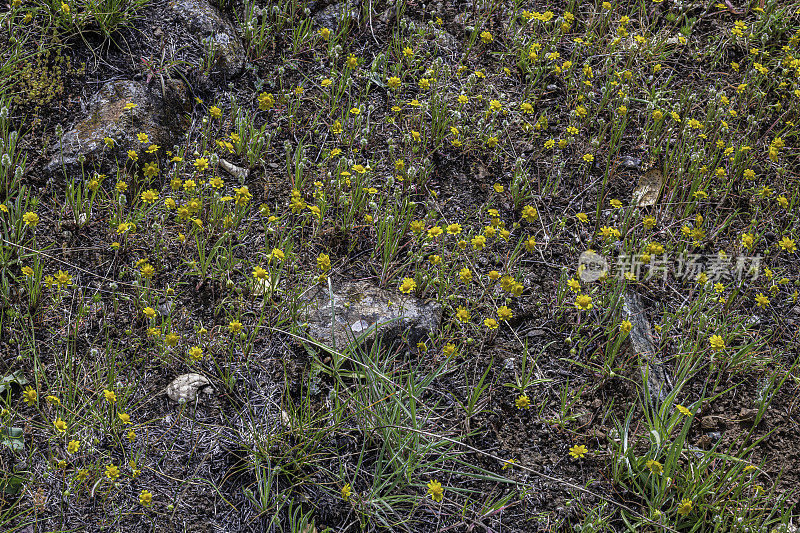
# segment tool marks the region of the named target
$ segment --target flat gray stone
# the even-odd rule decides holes
[[[185,26],[190,33],[196,35],[201,41],[213,45],[215,52],[214,70],[221,72],[227,77],[237,76],[243,69],[246,59],[246,54],[240,38],[234,26],[225,19],[215,7],[206,0],[171,0],[168,4],[168,8],[172,13],[177,22]]]
[[[328,285],[319,285],[304,295],[309,335],[318,342],[333,347],[334,341],[336,349],[343,350],[362,334],[367,338],[374,338],[377,333],[384,342],[403,341],[414,344],[434,334],[441,321],[441,306],[434,302],[427,302],[415,297],[389,292],[367,282],[343,282],[333,291],[332,306]]]
[[[54,154],[47,166],[48,171],[53,172],[78,165],[79,156],[85,156],[87,163],[113,161],[115,155],[121,163],[127,158],[127,151],[131,149],[139,151],[140,161],[145,159],[144,150],[151,144],[158,144],[163,150],[170,149],[180,139],[188,126],[188,121],[185,115],[188,91],[182,81],[165,80],[165,93],[162,92],[160,81],[153,80],[151,84],[128,80],[107,82],[89,101],[87,107],[88,115],[78,120],[72,128],[63,134],[59,142],[54,147]],[[139,132],[149,136],[149,143],[143,145],[136,137]],[[114,148],[108,148],[103,140],[108,137],[114,140]]]

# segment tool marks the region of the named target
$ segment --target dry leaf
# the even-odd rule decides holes
[[[657,169],[651,169],[640,177],[638,185],[633,194],[634,204],[638,207],[642,207],[651,206],[655,204],[659,196],[661,188],[663,184],[663,174]]]

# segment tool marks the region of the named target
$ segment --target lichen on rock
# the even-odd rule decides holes
[[[136,136],[141,133],[148,135],[149,143],[170,148],[179,140],[188,125],[185,114],[188,98],[188,92],[183,81],[165,80],[164,94],[160,83],[149,84],[131,80],[119,80],[106,83],[89,101],[87,107],[88,115],[77,121],[71,129],[64,133],[55,146],[52,158],[46,168],[50,173],[63,169],[67,170],[77,166],[82,156],[90,164],[100,165],[111,162],[114,158],[125,159],[127,150],[139,150],[144,148]],[[108,138],[113,140],[113,146],[108,146],[104,141]]]
[[[331,293],[327,286],[320,285],[312,289],[305,297],[308,332],[316,341],[343,350],[359,337],[374,338],[376,334],[385,342],[403,341],[409,343],[415,343],[434,334],[441,320],[441,308],[439,304],[422,300],[414,297],[391,293],[367,282],[343,282]]]

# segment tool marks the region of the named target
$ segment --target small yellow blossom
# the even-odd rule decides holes
[[[575,304],[574,304],[577,309],[586,311],[591,310],[593,306],[591,297],[587,295],[580,294],[576,296]]]
[[[285,254],[281,249],[277,248],[273,248],[271,252],[268,256],[270,261],[274,259],[278,262],[282,262],[285,258]]]
[[[105,473],[107,478],[113,481],[117,479],[120,475],[120,471],[118,467],[112,464],[105,467]]]
[[[403,294],[408,294],[412,292],[416,289],[416,282],[411,278],[404,278],[399,287],[400,292],[405,293]]]
[[[576,445],[571,447],[569,451],[569,455],[574,459],[581,459],[587,454],[588,450],[585,445]]]
[[[265,269],[260,266],[256,266],[253,271],[252,274],[255,279],[261,280],[265,280],[267,277],[267,272]]]
[[[693,508],[693,501],[689,499],[683,499],[679,505],[678,504],[677,513],[684,517],[689,515]]]
[[[448,343],[443,347],[443,351],[442,352],[444,356],[448,358],[452,357],[457,354],[457,349],[456,345],[452,343]]]
[[[443,501],[443,488],[440,482],[435,480],[431,480],[427,485],[428,493],[434,501],[439,502]]]
[[[778,247],[785,251],[790,252],[796,252],[797,248],[795,240],[792,239],[787,236],[783,236],[781,240],[777,244]]]
[[[34,227],[38,224],[39,220],[39,215],[34,212],[29,211],[24,214],[22,218],[25,226]]]
[[[147,490],[142,490],[139,496],[139,501],[142,506],[149,507],[152,503],[153,495]]]
[[[272,93],[268,93],[262,92],[257,98],[260,110],[264,111],[272,108],[275,103],[275,99]]]
[[[72,282],[72,276],[68,273],[60,269],[54,277],[55,282],[61,287],[70,285]]]
[[[713,351],[718,352],[724,350],[726,345],[724,339],[719,335],[714,335],[709,338],[709,343]]]
[[[142,192],[140,195],[141,200],[146,204],[151,204],[155,202],[158,198],[158,192],[154,190],[150,189]]]
[[[522,217],[525,221],[529,223],[533,223],[538,217],[538,211],[533,206],[527,205],[523,207]]]
[[[67,429],[67,426],[65,422],[59,416],[53,423],[54,426],[56,430],[60,433],[65,433]]]
[[[197,362],[203,358],[203,349],[198,346],[192,346],[188,351],[189,357],[192,362]]]
[[[647,461],[645,466],[655,475],[659,475],[663,474],[663,465],[659,462],[651,459]]]
[[[756,297],[755,299],[757,306],[762,308],[769,304],[770,300],[762,293],[759,292]]]
[[[515,399],[515,404],[518,409],[530,409],[531,403],[529,397],[525,394],[521,394]]]
[[[198,171],[204,171],[208,169],[209,167],[209,163],[208,159],[203,157],[204,158],[199,158],[195,160],[193,164]]]

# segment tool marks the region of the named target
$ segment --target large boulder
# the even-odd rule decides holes
[[[213,45],[215,53],[213,69],[229,77],[237,76],[243,69],[246,59],[246,54],[241,40],[234,26],[223,17],[216,8],[206,0],[171,0],[167,6],[177,23],[185,27],[189,33],[198,37],[206,46]]]
[[[413,344],[427,338],[435,333],[441,320],[441,306],[434,302],[426,302],[418,298],[391,293],[367,282],[343,282],[331,292],[326,285],[319,285],[305,295],[306,313],[309,335],[317,341],[342,351],[363,334],[365,340],[379,335],[384,343],[400,341]]]
[[[163,95],[160,80],[150,84],[128,80],[107,82],[89,101],[87,107],[88,115],[78,120],[70,130],[64,133],[54,148],[54,154],[46,169],[52,173],[64,168],[71,169],[77,165],[81,156],[85,157],[87,164],[111,162],[115,156],[122,162],[127,156],[127,151],[133,149],[141,152],[151,144],[156,144],[165,149],[171,149],[174,144],[179,141],[188,126],[187,90],[183,81],[165,80]],[[146,133],[150,139],[147,145],[140,143],[137,137],[138,133]],[[106,146],[105,138],[114,139],[113,147]]]

